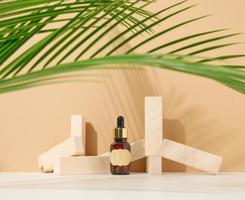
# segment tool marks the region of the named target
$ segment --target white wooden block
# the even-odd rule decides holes
[[[162,174],[162,157],[160,156],[148,156],[146,159],[146,165],[147,173],[153,175],[158,175]]]
[[[168,159],[196,168],[200,170],[201,170],[215,174],[219,172],[223,159],[222,157],[193,148],[173,141],[166,139],[164,139],[162,144],[161,151],[161,156]]]
[[[152,155],[156,156],[160,154],[160,150],[162,141],[163,134],[162,125],[163,118],[162,117],[162,97],[145,97],[145,152],[146,156]]]
[[[79,115],[72,115],[71,118],[71,137],[79,137],[81,138],[81,142],[82,150],[83,154],[81,155],[85,155],[86,143],[86,125],[85,118],[83,116]]]
[[[73,175],[92,174],[106,174],[110,173],[110,158],[107,156],[76,156],[72,157],[62,157],[58,159],[57,160],[55,164],[54,171],[55,174],[60,175]]]
[[[144,139],[140,139],[142,140],[139,140],[130,144],[131,146],[131,161],[135,161],[141,159],[145,157],[145,144]],[[105,152],[107,153],[100,154],[99,156],[110,156],[110,152]]]
[[[135,161],[141,159],[145,157],[145,141],[146,140],[142,139],[140,140],[139,140],[131,144],[131,161]]]
[[[79,115],[72,115],[71,118],[71,136],[82,137],[84,135],[85,131],[85,120],[83,116]]]
[[[65,140],[61,143],[50,149],[42,154],[38,157],[39,167],[43,172],[52,172],[53,170],[54,165],[55,161],[58,157],[65,156],[70,156],[79,155],[83,154],[83,149],[81,143],[81,138],[79,137],[72,137],[70,138]]]
[[[104,153],[97,155],[99,156],[110,156],[110,152],[106,152]]]
[[[147,157],[147,161],[146,165],[147,173],[152,174],[161,174],[162,172],[162,161],[161,156],[159,156],[160,152],[163,134],[162,125],[163,118],[162,115],[162,97],[145,97],[145,153]]]

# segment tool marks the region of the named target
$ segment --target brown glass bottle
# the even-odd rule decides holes
[[[121,116],[120,115],[117,119],[117,128],[116,126],[115,131],[114,142],[111,144],[110,149],[111,156],[110,160],[111,160],[110,164],[110,168],[111,174],[118,175],[128,175],[130,172],[130,165],[131,157],[130,153],[131,151],[131,147],[129,143],[127,141],[127,131],[125,127],[124,126],[124,118]]]

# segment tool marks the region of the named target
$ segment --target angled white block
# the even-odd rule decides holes
[[[145,144],[144,139],[140,139],[142,140],[139,140],[130,144],[131,146],[131,161],[135,161],[141,159],[145,157]],[[110,156],[110,152],[105,152],[107,153],[100,154],[99,156]]]
[[[163,134],[162,125],[163,118],[162,115],[162,97],[145,97],[145,152],[146,156],[155,155],[155,156],[159,155],[162,141]]]
[[[83,149],[82,152],[83,150],[83,155],[85,155],[86,139],[86,135],[85,118],[83,116],[79,115],[72,115],[71,118],[71,137],[80,137],[81,139],[81,144]]]
[[[223,159],[222,157],[193,148],[167,139],[164,139],[162,144],[161,151],[161,156],[170,160],[172,160],[198,169],[201,170],[215,174],[219,172]]]
[[[158,175],[162,174],[162,157],[160,156],[148,156],[146,159],[146,169],[148,174],[154,175]]]
[[[54,173],[58,175],[73,175],[92,174],[106,174],[110,173],[110,158],[107,156],[76,156],[72,157],[61,157],[56,161],[54,169]]]
[[[81,143],[81,138],[79,137],[72,137],[70,138],[65,140],[59,144],[45,152],[38,157],[39,167],[43,172],[52,172],[54,167],[55,160],[60,157],[63,156],[72,156],[79,155],[83,154],[83,149]]]
[[[141,159],[145,157],[145,141],[146,140],[142,139],[140,140],[139,140],[131,144],[131,161],[135,161]]]

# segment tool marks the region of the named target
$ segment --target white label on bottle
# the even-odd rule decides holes
[[[110,161],[112,165],[117,166],[124,166],[129,164],[131,160],[131,155],[129,151],[124,149],[115,149],[117,150],[112,150],[110,154]]]

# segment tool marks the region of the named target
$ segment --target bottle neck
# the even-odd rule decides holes
[[[114,138],[114,141],[117,142],[127,142],[127,138]]]

